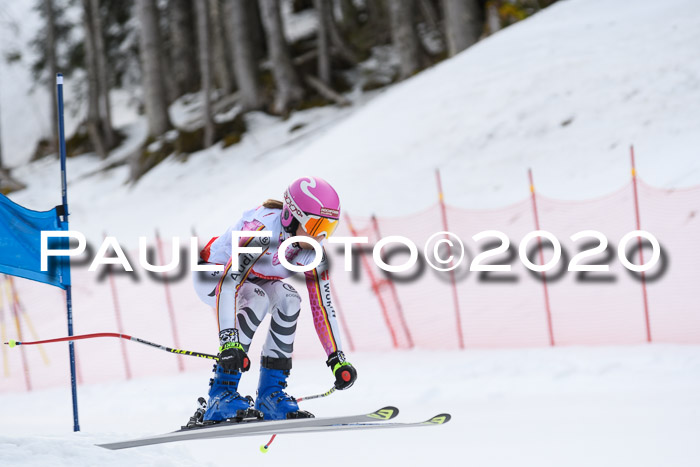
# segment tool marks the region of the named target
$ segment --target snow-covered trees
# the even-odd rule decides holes
[[[90,148],[104,158],[120,136],[112,127],[110,89],[122,88],[139,101],[148,123],[149,141],[158,140],[173,127],[168,108],[177,98],[200,92],[204,103],[194,128],[179,128],[177,134],[192,133],[186,145],[171,142],[162,150],[196,150],[228,136],[215,117],[236,107],[243,113],[257,109],[283,116],[294,110],[327,103],[349,104],[343,92],[355,87],[371,89],[405,79],[440,60],[464,50],[483,36],[522,18],[555,0],[141,0],[78,0],[35,0],[46,25],[34,42],[40,53],[35,68],[37,79],[50,83],[53,93],[53,75],[60,70],[68,77],[77,69],[87,116],[82,131],[89,136]],[[393,50],[392,67],[374,82],[359,65],[381,48]],[[79,5],[82,15],[66,13]],[[55,148],[55,143],[44,141],[44,148]]]

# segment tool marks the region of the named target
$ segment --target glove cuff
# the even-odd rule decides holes
[[[240,343],[236,342],[227,342],[219,347],[219,352],[223,352],[224,350],[231,349],[237,349],[242,351],[245,352],[245,351]]]
[[[346,365],[350,365],[345,359],[345,354],[341,351],[336,351],[328,356],[326,363],[329,368],[331,368],[334,373],[339,368]]]
[[[219,334],[220,346],[224,347],[223,346],[228,343],[239,343],[238,334],[238,330],[234,328],[228,328],[220,331]]]

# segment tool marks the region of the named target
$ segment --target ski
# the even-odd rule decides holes
[[[447,413],[442,413],[421,422],[389,422],[371,423],[363,422],[339,424],[312,426],[289,427],[278,430],[268,430],[251,433],[247,432],[239,433],[230,436],[240,437],[261,435],[305,433],[335,431],[345,431],[375,429],[404,428],[434,426],[445,424],[451,420],[451,415]]]
[[[113,443],[98,444],[98,446],[108,449],[114,450],[195,439],[211,439],[238,436],[244,433],[248,435],[281,433],[287,430],[304,427],[308,428],[326,426],[343,426],[347,425],[390,420],[396,417],[399,411],[396,407],[388,406],[370,413],[355,415],[333,417],[307,418],[272,421],[250,421],[239,423],[225,423],[190,429],[183,429],[169,433]]]

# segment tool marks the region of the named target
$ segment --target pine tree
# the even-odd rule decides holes
[[[478,41],[482,33],[485,19],[483,3],[478,0],[442,0],[445,20],[445,33],[447,41],[448,51],[448,56],[453,56],[469,47]]]
[[[198,57],[198,48],[195,22],[194,5],[191,0],[170,0],[167,9],[168,17],[169,53],[171,64],[171,68],[176,89],[176,93],[178,97],[198,90],[200,83]]]
[[[211,29],[211,18],[209,9],[210,3],[206,0],[196,1],[197,33],[199,45],[200,69],[200,73],[202,80],[202,90],[204,101],[204,139],[203,144],[206,149],[213,144],[215,130],[214,126],[211,101],[212,81],[212,72],[211,43],[209,33]]]
[[[139,54],[142,67],[142,80],[144,99],[149,129],[148,133],[152,137],[157,137],[169,130],[172,126],[168,115],[166,89],[163,66],[161,59],[162,51],[157,8],[154,0],[137,0],[136,4],[137,15],[140,27],[139,35],[140,43]]]
[[[56,53],[57,36],[56,13],[53,0],[44,0],[44,12],[46,23],[46,34],[45,49],[47,65],[50,77],[49,81],[50,91],[53,98],[51,103],[52,113],[52,147],[58,147],[59,134],[58,125],[58,115],[55,103],[57,100],[57,93],[54,79],[58,72],[57,58]]]
[[[289,111],[293,105],[299,102],[304,96],[304,90],[301,85],[293,65],[284,33],[279,4],[279,0],[260,0],[262,21],[266,32],[268,51],[276,87],[276,94],[272,112],[283,114]]]
[[[211,61],[213,66],[216,79],[217,87],[222,90],[225,95],[230,94],[234,88],[234,80],[232,74],[232,69],[230,56],[224,34],[222,9],[219,0],[209,0],[209,33]]]
[[[331,85],[331,59],[330,52],[328,24],[330,20],[331,10],[331,5],[325,0],[314,0],[314,7],[317,13],[318,21],[317,39],[318,59],[318,77],[325,85]]]
[[[225,0],[224,7],[224,13],[225,17],[224,24],[228,40],[231,44],[231,50],[234,72],[238,88],[241,96],[240,101],[244,110],[255,110],[264,106],[259,84],[258,59],[252,28],[254,24],[249,20],[249,4],[256,3],[250,0]]]
[[[389,0],[389,13],[391,28],[392,43],[399,56],[400,67],[400,79],[404,79],[409,77],[419,70],[420,66],[420,51],[418,39],[414,25],[414,0]]]

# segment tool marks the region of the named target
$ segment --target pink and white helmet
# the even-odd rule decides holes
[[[283,210],[281,216],[281,221],[286,231],[293,233],[296,229],[295,219],[309,235],[316,237],[323,234],[327,238],[332,235],[338,225],[340,214],[340,205],[339,196],[329,183],[319,177],[303,177],[292,182],[284,193]]]

